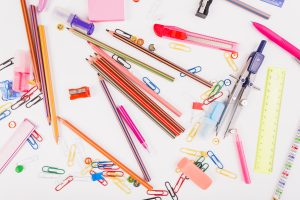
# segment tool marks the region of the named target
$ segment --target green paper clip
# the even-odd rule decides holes
[[[64,174],[65,172],[65,170],[53,167],[47,166],[43,166],[42,169],[42,171],[46,173],[57,174]]]

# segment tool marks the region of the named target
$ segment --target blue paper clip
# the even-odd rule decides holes
[[[20,95],[20,93],[19,92],[15,92],[12,88],[13,82],[8,80],[4,80],[6,81],[0,82],[0,87],[2,94],[2,100],[5,101],[13,100],[19,97]]]
[[[0,120],[2,120],[7,117],[11,114],[11,111],[10,110],[7,110],[3,111],[0,115]]]
[[[212,151],[208,151],[207,154],[209,157],[219,169],[223,169],[224,168],[222,163],[220,161]]]
[[[0,64],[0,66],[4,65],[2,66],[4,67],[0,68],[0,72],[1,71],[6,68],[14,64],[12,60],[15,58],[13,57],[9,59]]]
[[[31,147],[35,150],[39,149],[38,148],[38,145],[34,138],[31,136],[27,139],[27,140]]]
[[[194,74],[198,73],[202,71],[202,67],[201,66],[198,66],[188,69],[189,72],[193,74]],[[181,78],[182,77],[185,77],[186,75],[182,73],[180,73]]]
[[[126,60],[121,57],[118,56],[114,54],[112,57],[115,61],[127,69],[130,69],[131,67],[131,65],[127,62],[126,61]]]
[[[156,85],[147,77],[143,77],[143,79],[142,79],[148,87],[158,94],[160,93],[160,90],[157,85]]]

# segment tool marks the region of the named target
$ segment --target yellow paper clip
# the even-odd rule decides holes
[[[225,51],[224,56],[227,62],[233,71],[236,72],[238,71],[238,68],[236,64],[232,58],[231,53],[227,52],[226,53]]]
[[[207,156],[207,152],[203,151],[196,150],[187,148],[181,148],[180,151],[188,155],[190,155],[196,157],[201,157],[201,156],[205,157]]]
[[[92,168],[91,164],[87,164],[81,171],[80,174],[83,176],[90,172],[92,169]]]
[[[116,177],[109,177],[109,180],[110,178],[117,187],[118,187],[127,194],[130,194],[131,193],[131,189],[125,184],[126,182],[126,181],[120,178]]]
[[[6,110],[10,109],[10,108],[12,104],[11,102],[8,102],[0,106],[0,113],[4,112]]]
[[[187,52],[191,52],[191,48],[183,44],[172,42],[170,44],[169,42],[169,46],[171,49]]]
[[[74,163],[76,152],[76,145],[74,144],[72,144],[69,151],[67,165],[68,163],[69,168],[70,167],[74,165]]]
[[[190,131],[186,139],[187,142],[192,142],[193,140],[200,128],[200,122],[196,122]]]
[[[37,85],[36,84],[34,80],[29,80],[28,83],[29,84],[33,86]]]
[[[237,175],[236,174],[225,169],[222,169],[216,168],[216,172],[222,175],[232,179],[236,179],[237,177]]]

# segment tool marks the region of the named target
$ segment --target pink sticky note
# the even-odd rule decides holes
[[[124,0],[89,0],[88,3],[88,8],[89,20],[93,22],[108,21],[120,21],[124,20]]]

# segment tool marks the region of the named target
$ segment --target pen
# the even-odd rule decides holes
[[[252,22],[253,26],[260,32],[268,38],[279,46],[284,49],[296,58],[298,59],[296,60],[300,60],[300,49],[299,49],[280,36],[276,33],[265,26],[261,24],[256,22]]]
[[[236,142],[239,158],[241,165],[243,177],[246,184],[250,184],[251,182],[251,181],[248,168],[245,156],[243,147],[242,142],[239,136],[239,134],[236,134],[236,139],[235,143]]]
[[[125,108],[122,105],[117,108],[117,109],[120,114],[124,120],[130,128],[142,146],[147,150],[148,150],[148,146],[145,140],[142,135],[138,129],[135,125],[134,123],[127,112],[126,112]]]

